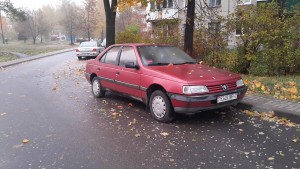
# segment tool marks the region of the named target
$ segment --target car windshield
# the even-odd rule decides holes
[[[155,66],[162,65],[175,64],[173,65],[182,64],[195,64],[196,62],[193,58],[188,55],[178,48],[177,47],[169,46],[139,46],[138,49],[143,65],[148,66]]]
[[[97,42],[83,42],[78,46],[81,47],[96,47],[97,46]]]

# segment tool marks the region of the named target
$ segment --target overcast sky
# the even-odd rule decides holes
[[[55,5],[60,4],[61,0],[10,0],[11,3],[13,3],[14,7],[21,8],[19,7],[30,9],[37,9],[43,6],[44,5],[48,5],[57,6]],[[75,2],[79,4],[84,0],[72,0]]]

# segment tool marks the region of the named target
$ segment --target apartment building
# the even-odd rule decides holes
[[[177,36],[183,36],[186,20],[186,8],[188,0],[165,0],[160,3],[158,2],[149,2],[146,8],[147,31],[153,30],[159,27],[164,33],[167,37],[169,32],[175,29],[178,29],[180,34]],[[196,0],[196,15],[200,16],[205,4],[205,9],[214,11],[218,16],[226,17],[235,10],[238,6],[243,7],[250,5],[258,5],[261,3],[271,2],[273,0]],[[219,21],[217,17],[211,16],[204,16],[201,20],[201,25],[205,25],[206,28],[215,31],[221,31],[223,23]],[[237,43],[241,34],[241,30],[237,30],[228,37],[228,47],[235,47]],[[285,0],[287,7],[300,3],[299,0]],[[161,25],[162,22],[167,23],[162,26]],[[153,32],[154,37],[156,32]],[[169,22],[171,21],[178,21],[176,22]],[[198,20],[194,22],[199,22]],[[197,23],[194,24],[197,25]]]

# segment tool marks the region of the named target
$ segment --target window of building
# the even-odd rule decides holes
[[[208,23],[208,28],[209,32],[214,33],[220,33],[221,31],[221,23],[219,22],[210,22],[212,23]]]
[[[209,0],[209,6],[212,7],[217,7],[221,6],[221,0]]]
[[[238,4],[241,5],[247,5],[251,4],[251,0],[238,0]]]
[[[133,48],[131,47],[123,47],[122,50],[120,57],[120,60],[119,65],[125,67],[125,63],[131,62],[132,63],[135,65],[137,64],[137,61],[135,53]]]
[[[174,6],[173,0],[164,0],[163,3],[163,8],[174,8],[174,7],[173,4]]]

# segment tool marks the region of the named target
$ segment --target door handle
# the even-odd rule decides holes
[[[116,75],[120,75],[120,72],[116,72]]]
[[[97,70],[100,70],[100,68],[97,68]]]

